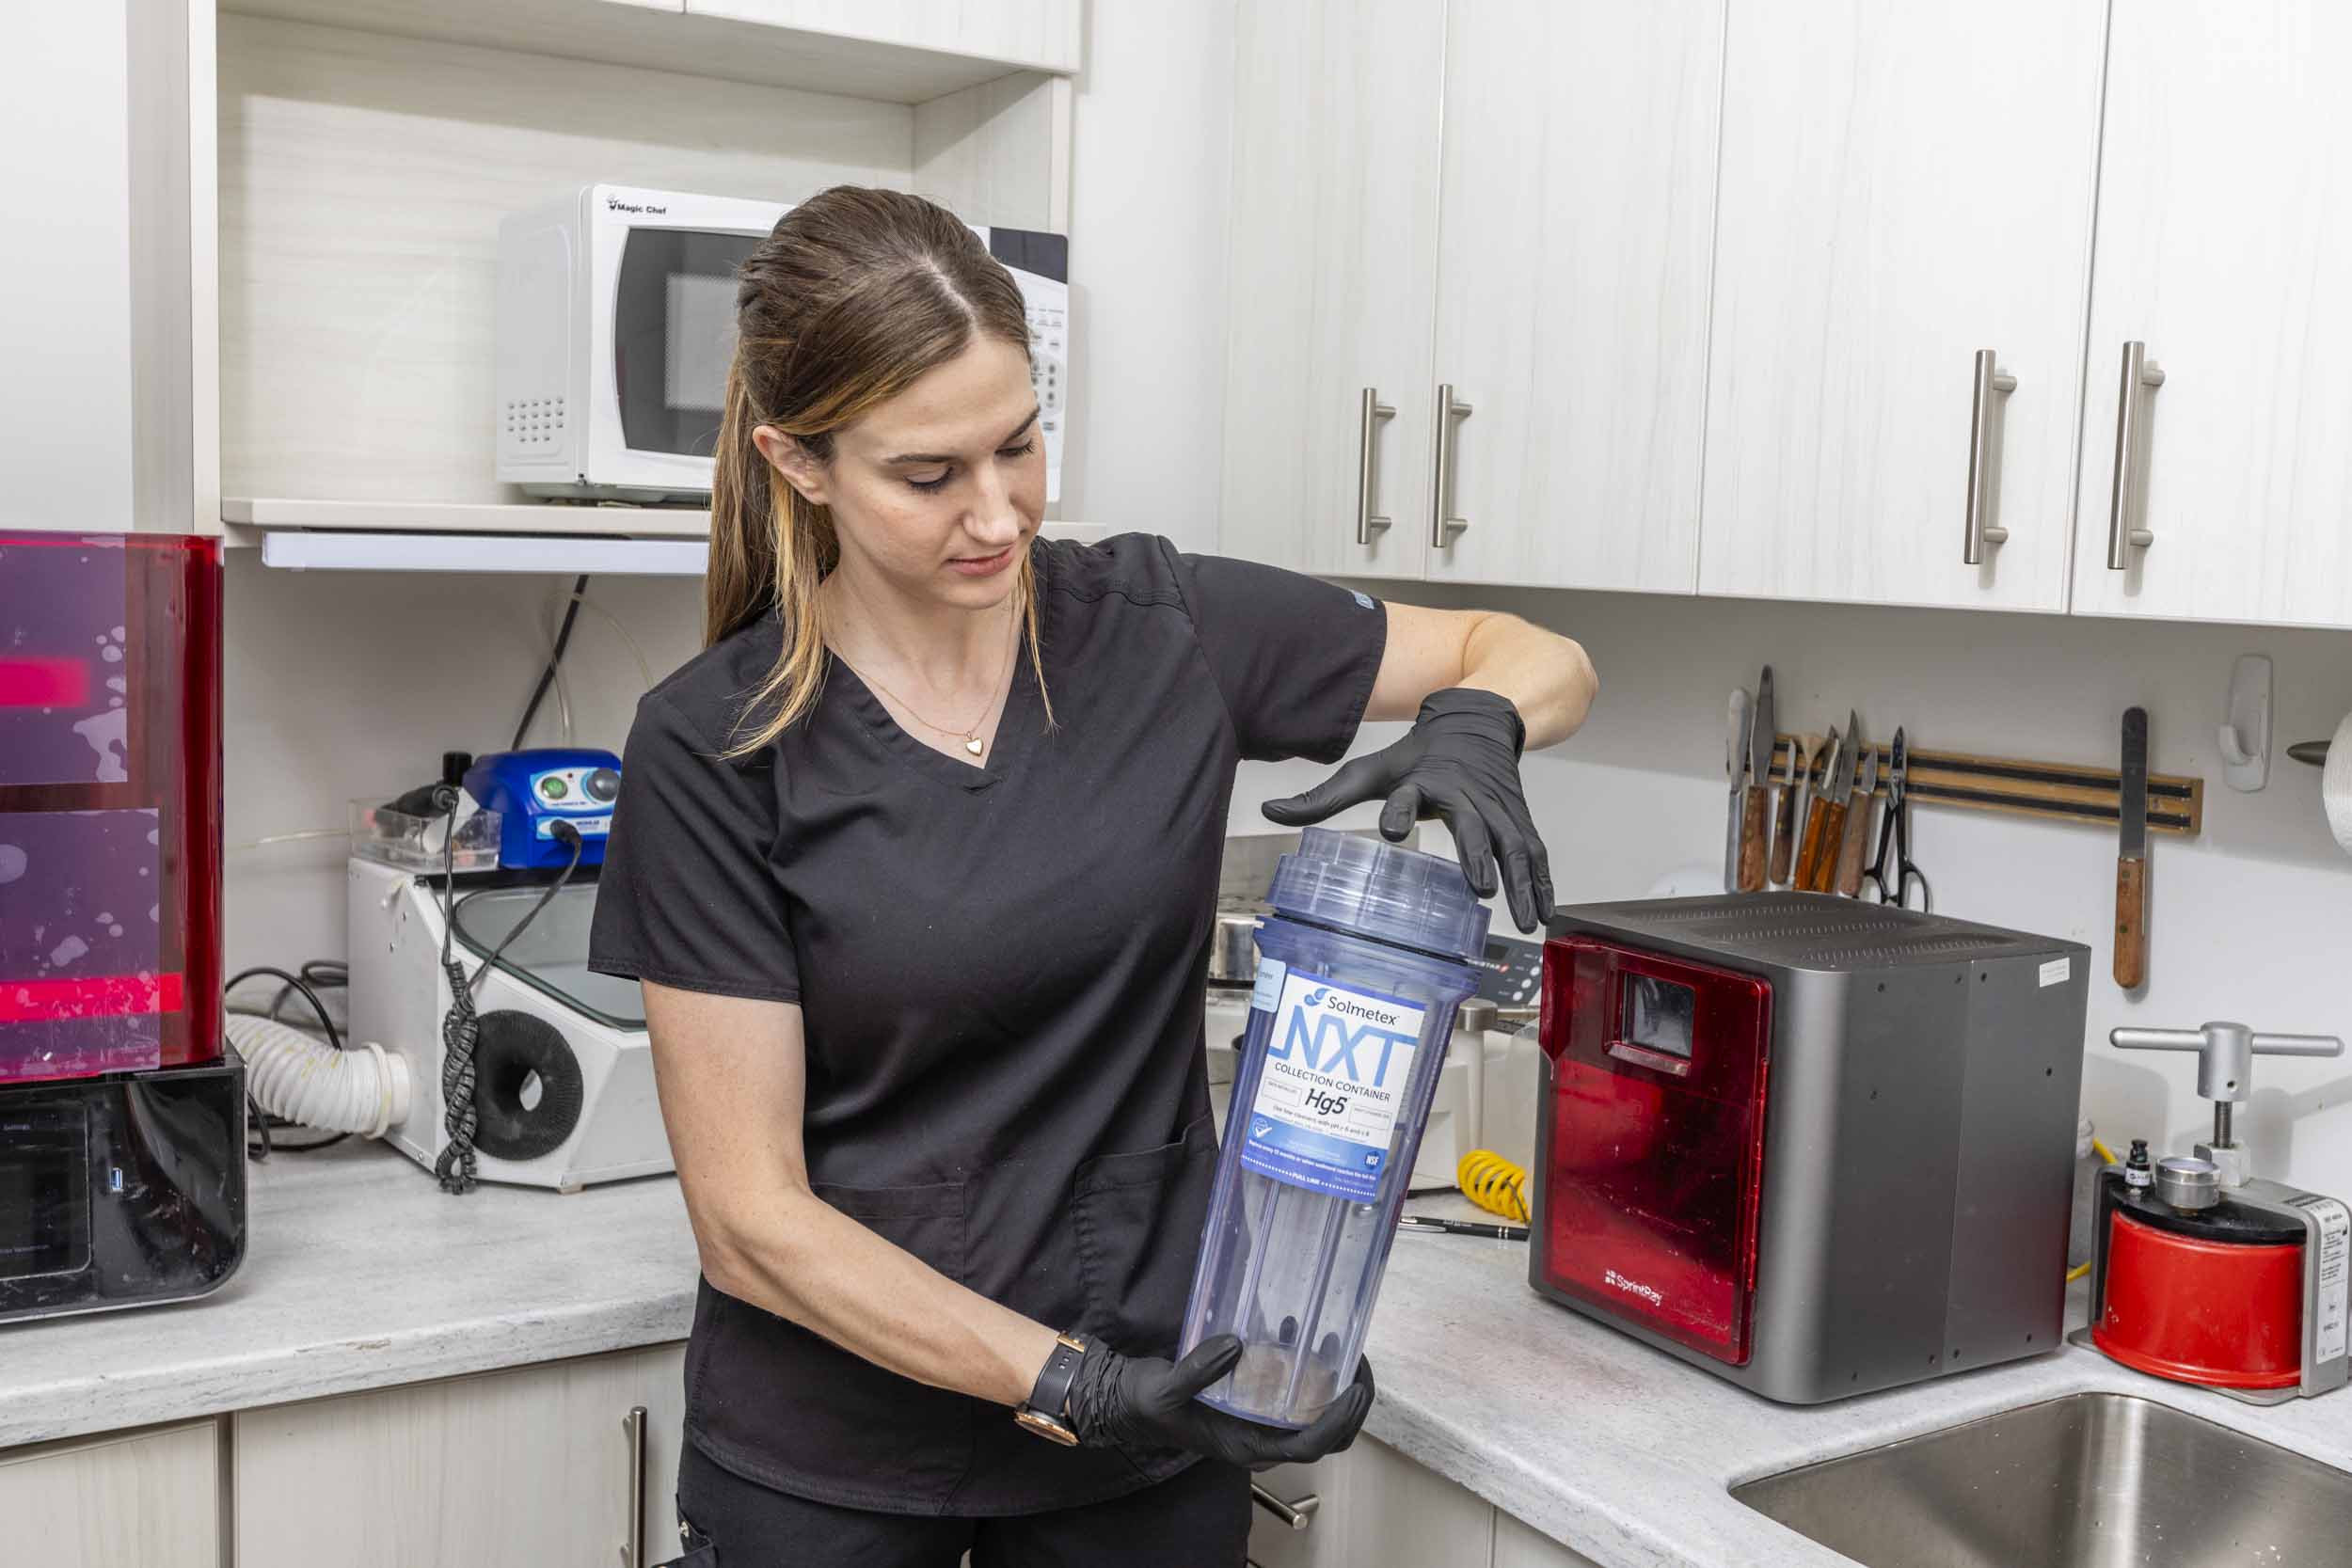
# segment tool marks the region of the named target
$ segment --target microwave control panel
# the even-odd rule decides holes
[[[1067,236],[1048,232],[994,227],[978,230],[993,255],[1007,266],[1021,292],[1029,333],[1033,388],[1037,395],[1047,465],[1047,501],[1058,501],[1068,399],[1070,325]]]

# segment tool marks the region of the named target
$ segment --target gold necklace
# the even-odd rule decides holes
[[[993,694],[972,725],[958,727],[942,726],[920,714],[905,699],[851,663],[850,668],[864,681],[896,701],[919,721],[938,733],[961,738],[968,753],[977,759],[984,754],[985,745],[977,732],[977,723],[986,719],[997,700]],[[994,680],[991,682],[991,691],[1005,673],[1005,665],[1001,662]],[[1009,639],[1007,656],[1009,657],[1010,643]]]

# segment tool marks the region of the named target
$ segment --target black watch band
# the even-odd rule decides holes
[[[1066,1446],[1073,1446],[1079,1440],[1066,1421],[1068,1397],[1088,1349],[1084,1341],[1068,1333],[1057,1334],[1056,1348],[1040,1372],[1027,1401],[1015,1410],[1015,1420],[1026,1429]]]

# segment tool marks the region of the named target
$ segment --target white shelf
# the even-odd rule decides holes
[[[232,546],[258,542],[263,565],[290,569],[674,576],[701,576],[707,566],[707,513],[694,508],[648,509],[447,503],[397,503],[230,498],[221,505]],[[1047,521],[1043,536],[1092,545],[1111,535],[1106,526]]]
[[[708,546],[701,540],[558,537],[500,534],[275,531],[262,536],[260,555],[264,565],[295,570],[337,570],[621,576],[701,576],[707,571]]]
[[[498,48],[652,70],[666,71],[915,105],[1023,71],[1060,72],[1074,69],[1064,49],[1030,49],[1027,57],[960,54],[825,31],[684,13],[683,7],[601,0],[223,0],[225,11],[437,41]]]
[[[537,535],[579,535],[704,540],[708,534],[708,515],[707,508],[596,506],[545,502],[502,504],[424,501],[370,501],[309,499],[226,497],[220,505],[223,523],[264,530],[298,529]]]

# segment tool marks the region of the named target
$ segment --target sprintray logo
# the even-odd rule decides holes
[[[1611,1268],[1604,1271],[1604,1282],[1613,1287],[1645,1300],[1653,1307],[1662,1306],[1662,1292],[1653,1287],[1625,1276]]]

